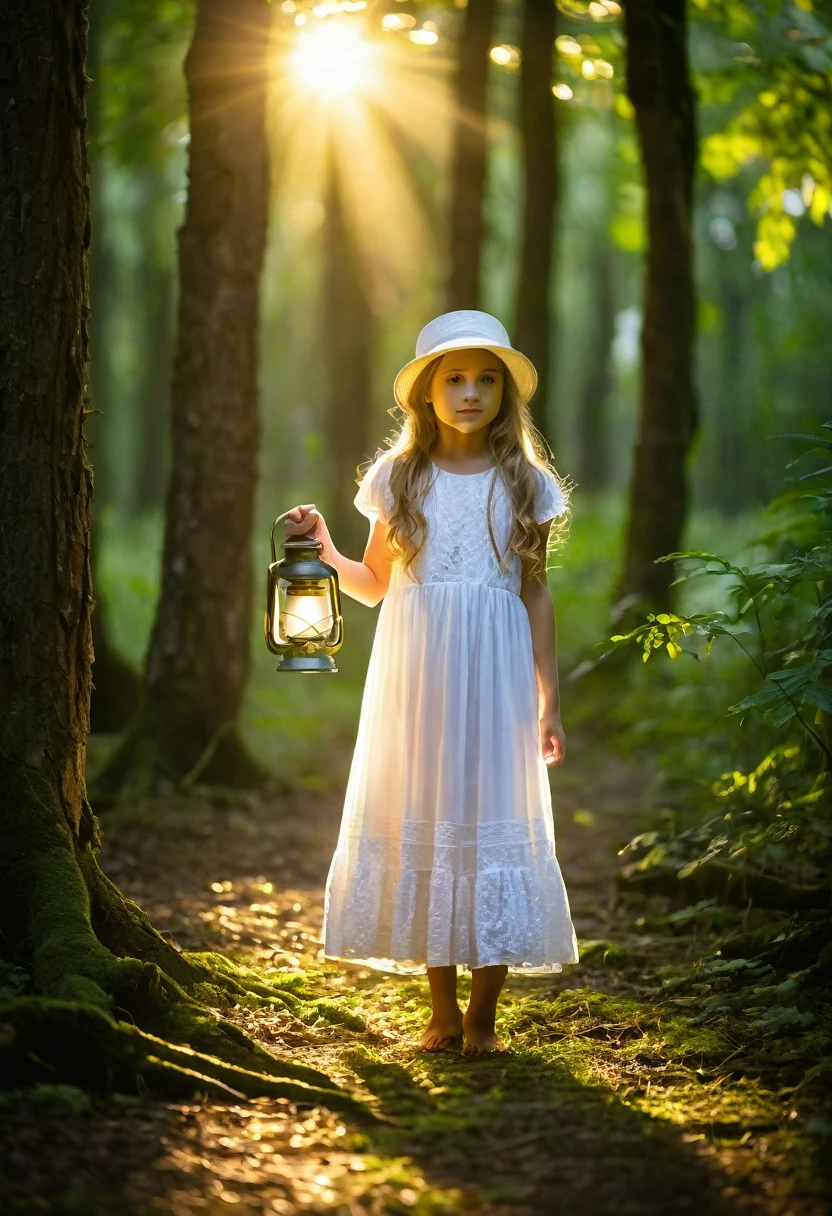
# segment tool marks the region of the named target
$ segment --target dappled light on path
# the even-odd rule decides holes
[[[529,1216],[554,1210],[596,1216],[669,1216],[702,1210],[820,1216],[822,1202],[807,1182],[809,1165],[804,1144],[791,1136],[781,1102],[757,1080],[731,1074],[730,1061],[738,1048],[709,1026],[692,1026],[688,998],[656,990],[655,970],[682,957],[676,941],[646,931],[610,903],[616,849],[630,832],[625,804],[637,802],[638,774],[611,760],[590,779],[561,781],[558,799],[559,849],[572,876],[584,949],[581,965],[558,977],[510,976],[497,1020],[509,1052],[473,1060],[454,1053],[423,1054],[415,1046],[429,1012],[427,981],[325,960],[322,953],[323,880],[337,833],[340,804],[330,796],[299,794],[223,807],[188,802],[131,808],[106,824],[104,867],[151,912],[154,922],[186,949],[214,951],[248,967],[262,980],[289,980],[324,1003],[277,1009],[245,1000],[220,1012],[278,1054],[312,1065],[366,1099],[378,1116],[367,1123],[321,1109],[300,1109],[285,1101],[164,1103],[144,1097],[94,1100],[66,1087],[0,1115],[1,1131],[10,1143],[12,1195],[56,1195],[72,1180],[85,1216],[224,1213],[332,1212],[342,1216],[474,1212],[497,1216]],[[463,1001],[471,987],[466,973],[459,979]],[[46,1133],[52,1151],[39,1152]]]

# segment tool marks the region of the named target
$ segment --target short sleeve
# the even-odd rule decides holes
[[[371,520],[376,518],[386,524],[391,516],[393,505],[390,487],[390,460],[380,456],[365,472],[354,499],[354,504],[360,512]]]
[[[537,523],[542,524],[562,514],[566,506],[565,494],[556,477],[547,470],[535,468],[535,472],[537,483],[535,502],[535,519]]]

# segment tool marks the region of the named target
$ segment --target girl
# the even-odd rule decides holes
[[[322,515],[310,504],[294,507],[285,523],[289,534],[312,533],[322,544],[322,558],[337,569],[342,591],[370,607],[383,599],[367,676],[338,846],[328,874],[325,908],[325,955],[401,972],[427,971],[433,1009],[420,1046],[434,1052],[460,1043],[468,1054],[505,1049],[494,1028],[497,1001],[508,969],[526,974],[558,971],[577,958],[575,935],[556,855],[546,765],[562,762],[565,752],[558,691],[555,620],[544,568],[550,525],[565,509],[565,490],[546,461],[527,409],[538,379],[532,363],[513,348],[499,320],[479,311],[457,311],[435,318],[419,334],[415,358],[398,373],[394,391],[405,420],[397,437],[367,470],[354,501],[371,526],[363,561],[352,561],[335,548]],[[472,972],[471,997],[464,1015],[457,1001],[457,968],[462,964]]]

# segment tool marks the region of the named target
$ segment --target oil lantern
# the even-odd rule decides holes
[[[311,535],[287,536],[281,543],[285,555],[279,562],[276,557],[275,529],[290,512],[286,511],[275,520],[271,530],[271,561],[267,577],[267,603],[264,623],[266,645],[271,652],[282,656],[277,672],[335,673],[338,669],[332,657],[343,641],[343,627],[337,571],[320,559],[321,543]]]

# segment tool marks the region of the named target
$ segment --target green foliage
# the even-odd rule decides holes
[[[702,143],[702,167],[717,181],[730,180],[749,167],[755,180],[748,199],[749,208],[758,216],[755,254],[764,270],[772,270],[787,259],[798,228],[794,217],[806,211],[813,224],[823,225],[832,203],[832,33],[826,6],[815,8],[809,0],[773,8],[761,3],[732,0],[695,0],[695,8],[707,19],[720,25],[724,46],[716,65],[701,73],[698,82],[702,101],[721,105],[730,115],[721,127],[708,133]]]
[[[751,767],[725,772],[710,785],[703,812],[692,824],[679,830],[673,825],[637,836],[623,852],[637,857],[628,863],[624,874],[634,877],[655,868],[670,869],[682,880],[715,860],[759,872],[770,872],[793,883],[825,882],[832,848],[829,716],[832,708],[832,488],[829,484],[830,467],[825,466],[802,477],[816,484],[811,492],[799,486],[773,505],[774,524],[761,540],[762,560],[743,566],[711,553],[700,551],[671,554],[661,560],[689,564],[676,584],[707,575],[725,581],[732,609],[707,613],[650,615],[644,624],[612,639],[614,647],[639,646],[644,662],[663,648],[672,659],[687,654],[701,664],[708,660],[715,642],[728,638],[737,644],[758,678],[756,688],[726,710],[741,720],[759,718],[782,737]],[[828,461],[832,444],[823,434],[794,436]]]
[[[168,132],[175,141],[185,131],[186,101],[181,62],[194,17],[193,0],[100,0],[91,7],[91,61],[87,67],[92,77],[92,88],[101,91],[101,120],[95,133],[94,152],[105,151],[122,164],[143,164],[170,156],[170,144],[161,137]]]

